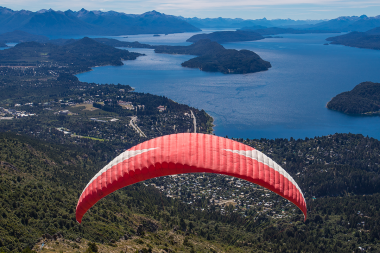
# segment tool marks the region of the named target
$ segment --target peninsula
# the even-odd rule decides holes
[[[142,54],[130,52],[126,50],[121,50],[86,37],[68,45],[60,46],[48,43],[28,42],[21,43],[10,49],[0,51],[0,65],[7,66],[12,66],[16,65],[20,66],[41,65],[55,65],[68,68],[80,68],[84,71],[91,67],[107,65],[123,65],[122,60],[133,60],[142,55]]]
[[[369,115],[374,114],[380,114],[380,83],[367,82],[363,82],[356,86],[353,90],[341,93],[336,96],[327,104],[327,108],[338,111],[348,114],[365,114]]]
[[[330,37],[325,40],[330,41],[331,41],[331,44],[338,44],[352,47],[363,48],[379,50],[380,48],[380,27],[378,27],[365,32],[353,32],[346,34],[338,36],[332,37]]]

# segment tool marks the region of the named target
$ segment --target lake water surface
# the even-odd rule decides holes
[[[125,61],[123,66],[108,66],[95,68],[90,72],[79,74],[78,78],[82,81],[100,83],[115,83],[127,84],[133,87],[139,92],[145,92],[166,96],[176,101],[204,110],[215,118],[215,135],[242,138],[297,138],[312,137],[338,133],[359,133],[380,139],[380,117],[350,116],[326,109],[326,102],[339,93],[350,90],[356,85],[364,81],[380,82],[380,51],[347,47],[335,45],[324,45],[326,38],[337,34],[308,34],[306,35],[281,35],[285,38],[274,38],[258,41],[223,44],[226,48],[237,49],[249,49],[259,54],[263,59],[271,62],[272,68],[264,72],[241,75],[231,75],[204,72],[194,69],[184,68],[179,64],[195,56],[156,54],[151,49],[128,49],[128,50],[147,54],[134,61]],[[186,39],[192,36],[192,32],[156,37],[149,35],[137,35],[126,38],[116,37],[121,40],[153,44],[188,45]]]

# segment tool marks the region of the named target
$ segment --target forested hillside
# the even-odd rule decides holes
[[[267,153],[286,168],[304,190],[308,203],[309,216],[305,224],[299,211],[278,196],[271,194],[271,198],[256,196],[257,205],[244,211],[243,215],[232,207],[226,206],[226,212],[220,212],[216,205],[210,202],[207,194],[195,204],[188,204],[185,195],[179,198],[168,198],[153,186],[166,178],[134,185],[114,193],[97,203],[85,216],[81,225],[75,222],[75,208],[77,199],[88,180],[106,163],[112,158],[113,150],[103,150],[101,155],[95,151],[74,145],[57,145],[10,133],[3,133],[0,138],[1,158],[1,230],[1,250],[18,252],[28,246],[40,246],[43,241],[52,247],[70,247],[73,252],[87,250],[78,238],[95,243],[100,247],[125,252],[126,243],[132,248],[158,251],[201,252],[244,252],[248,251],[275,252],[335,252],[360,251],[359,246],[370,252],[377,252],[380,238],[379,189],[368,184],[371,180],[376,187],[380,183],[377,176],[366,177],[366,173],[378,174],[380,160],[379,151],[379,141],[358,135],[343,134],[304,140],[239,140],[251,144]],[[274,204],[269,208],[258,204],[259,200]],[[273,213],[286,214],[282,219]],[[334,186],[337,191],[330,191],[329,186]],[[256,194],[253,186],[250,194]],[[225,185],[232,189],[237,187]]]

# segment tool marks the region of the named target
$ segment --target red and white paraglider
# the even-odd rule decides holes
[[[269,157],[251,147],[232,140],[211,135],[192,133],[183,133],[159,137],[137,145],[119,155],[96,174],[86,186],[79,199],[76,210],[76,219],[80,224],[84,214],[102,198],[119,189],[132,184],[153,178],[177,174],[190,173],[214,173],[227,175],[243,179],[267,188],[295,204],[303,213],[306,221],[307,211],[306,203],[302,191],[290,175]]]

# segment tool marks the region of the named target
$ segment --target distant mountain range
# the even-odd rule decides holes
[[[83,9],[79,11],[74,11],[68,10],[64,12],[51,10],[42,10],[35,12],[27,11],[23,10],[19,11],[14,11],[8,8],[0,7],[0,33],[10,32],[16,30],[18,30],[40,35],[116,35],[161,33],[163,34],[170,33],[193,32],[200,31],[200,29],[175,16],[167,15],[154,11],[144,13],[140,15],[120,13],[113,11],[104,12],[100,11],[90,11]]]
[[[365,15],[359,16],[344,16],[329,20],[302,20],[280,19],[269,20],[264,18],[262,19],[250,20],[221,18],[208,18],[204,19],[196,18],[185,18],[181,17],[183,20],[199,28],[239,28],[250,27],[250,29],[261,29],[273,27],[290,28],[306,30],[321,30],[338,32],[359,31],[366,31],[380,26],[380,15],[375,17],[369,17]]]
[[[239,18],[232,19],[230,18],[208,18],[202,19],[194,17],[195,18],[185,18],[181,17],[182,19],[196,27],[203,28],[238,28],[247,27],[258,26],[257,29],[269,27],[282,26],[311,25],[319,23],[324,20],[299,20],[283,19],[279,19],[267,20],[266,18],[253,20],[246,20]]]
[[[186,18],[163,14],[156,11],[152,11],[141,14],[129,14],[112,11],[105,12],[99,11],[90,11],[83,9],[76,11],[67,10],[67,11],[42,10],[35,12],[25,10],[15,11],[4,7],[0,7],[0,33],[12,32],[16,30],[30,33],[38,35],[59,35],[63,36],[68,35],[110,35],[155,34],[163,34],[187,32],[196,32],[201,31],[200,28],[239,28],[248,27],[251,29],[262,29],[274,27],[306,30],[334,32],[341,32],[356,31],[363,32],[380,26],[380,15],[375,17],[360,16],[342,17],[330,20],[302,20],[280,19],[267,20],[266,18],[253,20],[222,18]]]
[[[297,27],[292,28],[298,28],[316,30],[327,30],[345,32],[354,31],[358,31],[360,32],[369,30],[380,26],[380,15],[375,17],[367,17],[365,14],[359,17],[355,16],[349,17],[341,17],[309,26]]]

